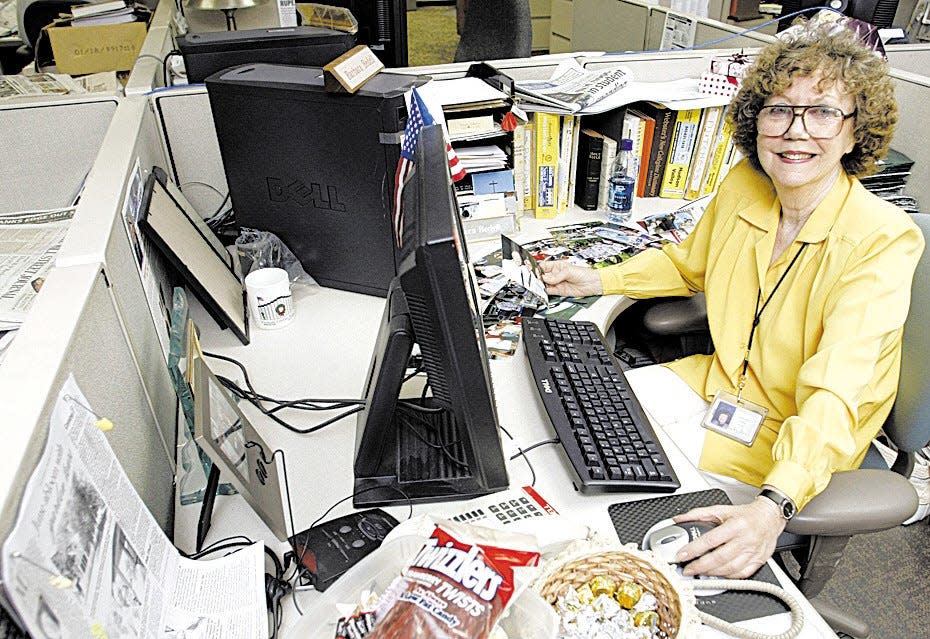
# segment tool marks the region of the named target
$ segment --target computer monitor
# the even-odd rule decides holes
[[[892,26],[898,6],[900,0],[782,0],[781,4],[782,8],[781,16],[787,16],[798,11],[809,9],[811,10],[803,15],[809,18],[817,12],[813,9],[824,7],[834,9],[850,17],[867,22],[879,28],[887,28]],[[779,21],[778,31],[788,28],[797,16],[784,18]]]
[[[468,258],[448,166],[444,139],[439,125],[425,126],[417,144],[414,171],[405,188],[403,202],[404,218],[400,269],[390,285],[383,318],[366,383],[366,406],[358,418],[354,470],[354,506],[365,506],[464,499],[505,489],[508,481],[473,274]],[[431,396],[414,399],[399,399],[414,344],[418,345]]]
[[[357,42],[369,46],[378,58],[389,68],[403,67],[408,65],[406,7],[406,0],[327,0],[324,4],[348,8],[359,23]]]

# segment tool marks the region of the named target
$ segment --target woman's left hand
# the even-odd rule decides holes
[[[756,572],[773,554],[778,536],[784,530],[786,523],[773,503],[765,503],[766,499],[759,497],[750,503],[742,505],[720,505],[694,509],[673,519],[677,523],[692,521],[704,521],[718,525],[681,549],[675,559],[680,562],[689,562],[684,568],[684,575],[711,575],[729,578],[747,578]]]

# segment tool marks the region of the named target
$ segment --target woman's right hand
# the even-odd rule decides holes
[[[598,273],[594,269],[571,264],[563,260],[550,260],[538,262],[543,274],[542,278],[549,294],[577,298],[603,294],[603,287]]]

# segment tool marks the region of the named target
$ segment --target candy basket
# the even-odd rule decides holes
[[[633,581],[656,597],[659,620],[657,636],[669,639],[684,639],[696,636],[696,629],[701,624],[697,618],[693,592],[673,571],[668,565],[656,559],[652,554],[627,547],[622,548],[591,550],[575,550],[571,549],[549,562],[545,571],[536,581],[532,588],[552,606],[572,585],[576,589],[588,583],[596,576],[606,576],[616,582]]]

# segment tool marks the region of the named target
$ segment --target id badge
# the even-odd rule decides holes
[[[768,409],[743,398],[738,398],[732,393],[720,390],[715,396],[702,421],[704,427],[747,445],[751,446],[757,436]]]

